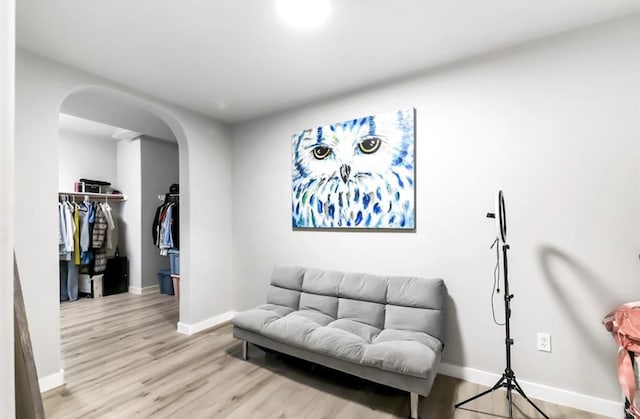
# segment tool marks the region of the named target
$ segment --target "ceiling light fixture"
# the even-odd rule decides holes
[[[303,29],[307,29],[319,26],[328,18],[330,10],[330,5],[329,0],[278,0],[276,5],[279,16],[288,24],[297,28]]]
[[[112,134],[112,138],[120,140],[132,140],[139,137],[144,134],[127,129],[121,128],[120,129],[116,129]]]

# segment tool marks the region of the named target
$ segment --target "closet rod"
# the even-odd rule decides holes
[[[127,196],[120,194],[97,193],[83,192],[59,192],[58,194],[59,198],[65,196],[67,196],[82,200],[86,197],[91,200],[103,200],[115,202],[127,201]]]

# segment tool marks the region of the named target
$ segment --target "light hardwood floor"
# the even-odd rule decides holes
[[[62,353],[66,385],[45,394],[44,401],[47,418],[239,418],[407,418],[409,411],[409,398],[407,393],[376,384],[277,354],[267,354],[250,345],[250,361],[241,361],[241,344],[232,337],[230,325],[188,336],[177,333],[178,303],[173,297],[159,294],[137,295],[125,293],[93,300],[86,299],[61,304]],[[429,397],[420,401],[420,414],[423,419],[440,419],[503,418],[508,416],[504,392],[494,392],[455,411],[452,405],[486,388],[445,376],[438,376]],[[552,418],[571,418],[600,419],[604,417],[548,403],[535,401]],[[516,418],[541,418],[521,397],[516,396]]]

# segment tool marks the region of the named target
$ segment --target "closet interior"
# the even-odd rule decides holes
[[[79,194],[60,192],[58,206],[59,244],[60,301],[74,301],[84,295],[95,298],[128,291],[128,267],[127,258],[119,255],[117,242],[114,238],[118,219],[113,216],[113,208],[109,202],[109,193],[84,194],[82,200],[75,202]],[[127,198],[120,194],[113,194],[110,199],[112,204],[124,201]]]
[[[179,233],[179,184],[172,184],[169,189],[169,193],[162,195],[158,195],[158,199],[164,202],[156,209],[152,231],[154,243],[160,250],[160,254],[169,257],[170,269],[164,269],[158,272],[158,280],[160,288],[160,292],[166,294],[174,294],[178,299],[179,297],[180,266],[179,261],[180,256]]]
[[[179,231],[178,148],[175,138],[158,138],[138,132],[68,114],[61,113],[59,131],[59,182],[58,209],[60,276],[60,302],[72,302],[82,298],[99,298],[119,293],[128,292],[139,294],[153,292],[179,296]],[[158,195],[163,196],[163,202],[158,201]]]

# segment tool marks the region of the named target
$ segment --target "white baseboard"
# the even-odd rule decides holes
[[[39,379],[39,386],[41,393],[48,391],[60,386],[64,385],[64,371],[62,368],[59,372],[40,378]]]
[[[137,287],[129,286],[128,290],[130,294],[131,293],[140,295],[145,294],[154,293],[158,293],[159,291],[159,285],[151,285],[153,286],[143,287]]]
[[[587,411],[614,418],[621,417],[623,410],[623,403],[599,398],[531,382],[523,380],[518,380],[518,383],[522,386],[528,397],[534,398],[565,406]],[[493,386],[501,376],[499,375],[480,370],[445,363],[441,363],[438,373],[471,382],[487,386]]]
[[[189,324],[178,322],[177,327],[177,331],[182,334],[191,335],[199,332],[219,325],[226,322],[230,321],[236,313],[235,311],[228,311],[228,312],[215,316],[193,324]]]

